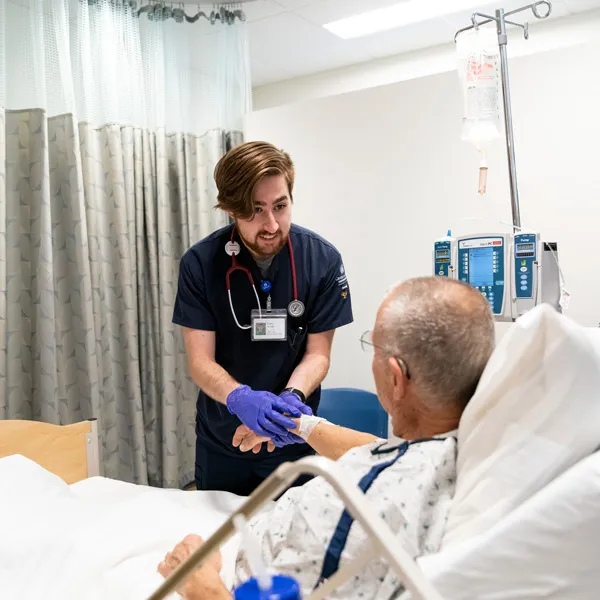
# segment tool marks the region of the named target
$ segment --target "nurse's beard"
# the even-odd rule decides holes
[[[287,242],[288,235],[283,235],[280,230],[273,242],[269,243],[261,242],[260,235],[268,232],[261,232],[255,237],[255,241],[251,242],[240,235],[241,238],[244,244],[249,250],[255,259],[256,258],[262,260],[270,258],[278,254]]]

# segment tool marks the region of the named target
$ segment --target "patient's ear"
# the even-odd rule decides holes
[[[400,400],[405,396],[406,392],[406,378],[404,373],[400,365],[395,357],[390,357],[388,360],[388,365],[393,378],[394,397]]]

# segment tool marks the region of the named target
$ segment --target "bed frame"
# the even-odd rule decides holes
[[[35,462],[47,470],[61,477],[68,485],[90,477],[99,475],[99,442],[96,418],[81,422],[63,426],[34,421],[12,420],[0,421],[0,458],[18,453]]]

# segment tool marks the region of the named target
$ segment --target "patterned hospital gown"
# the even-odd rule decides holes
[[[440,545],[455,487],[457,440],[451,434],[430,440],[392,446],[382,440],[349,451],[337,462],[345,469],[348,479],[358,484],[371,478],[372,482],[366,491],[367,498],[413,557],[436,552]],[[258,538],[265,561],[277,573],[293,576],[300,582],[304,597],[308,597],[323,574],[330,543],[340,523],[345,508],[333,489],[323,478],[315,478],[303,486],[291,489],[269,509],[258,514],[250,523],[253,534]],[[329,598],[391,599],[396,597],[403,589],[395,574],[382,558],[377,557]],[[357,557],[365,548],[367,537],[359,523],[352,523],[341,554],[340,567]],[[238,584],[252,576],[242,551],[237,558],[236,577]]]

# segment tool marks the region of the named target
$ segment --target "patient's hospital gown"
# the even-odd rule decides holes
[[[414,557],[436,552],[440,545],[455,487],[456,465],[456,440],[452,433],[447,436],[409,444],[391,445],[382,440],[349,451],[337,463],[344,468],[348,480],[361,484],[372,506],[402,542],[405,549]],[[276,573],[291,575],[300,582],[304,597],[308,596],[328,569],[331,577],[331,561],[342,566],[360,555],[366,548],[367,537],[359,523],[349,525],[347,516],[340,522],[345,507],[334,490],[325,480],[319,477],[302,486],[290,490],[269,509],[257,515],[249,524],[259,541],[264,558]],[[377,557],[334,593],[329,598],[374,598],[383,599],[394,598],[402,589],[399,581],[384,559]],[[242,551],[237,559],[236,574],[239,583],[252,576]],[[331,543],[335,533],[336,542]]]

